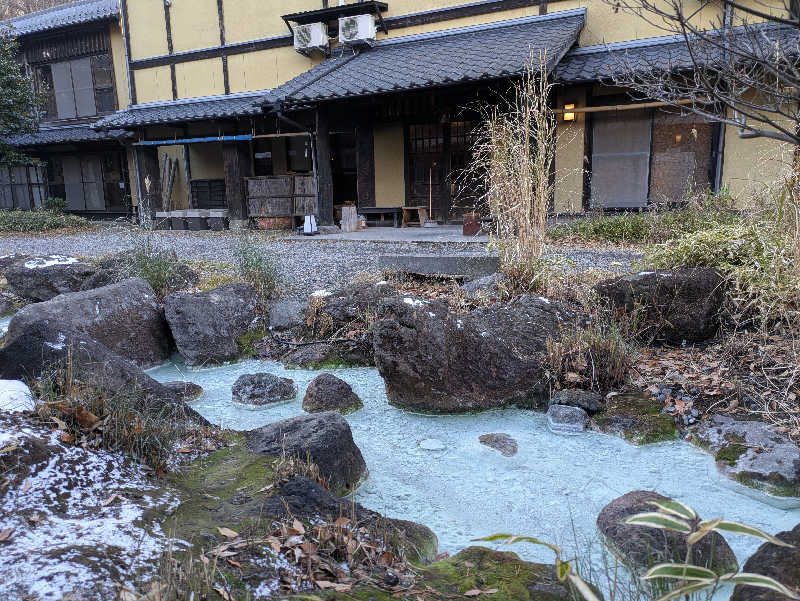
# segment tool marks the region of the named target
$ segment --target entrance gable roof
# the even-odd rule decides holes
[[[538,60],[539,53],[547,51],[547,69],[552,70],[577,40],[586,20],[585,8],[404,37],[381,40],[371,48],[359,51],[343,47],[337,48],[334,56],[274,90],[264,104],[272,104],[277,97],[287,106],[330,100],[442,86],[468,82],[514,77],[522,74],[531,59]]]

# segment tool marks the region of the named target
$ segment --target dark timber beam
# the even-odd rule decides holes
[[[160,172],[157,147],[134,147],[138,178],[138,185],[139,197],[138,212],[140,224],[145,227],[151,227],[154,214],[157,208],[161,206],[161,189]]]
[[[226,190],[226,199],[231,229],[246,229],[248,216],[247,202],[245,188],[245,178],[250,176],[250,150],[248,142],[225,142],[223,146],[224,171]]]
[[[357,185],[358,207],[372,208],[376,203],[375,194],[375,174],[374,151],[374,130],[372,120],[368,118],[361,118],[357,124],[356,131],[357,175]]]
[[[326,105],[317,106],[316,115],[316,149],[318,218],[321,225],[333,225],[334,221],[333,196],[333,186],[331,164],[330,129],[328,109]]]

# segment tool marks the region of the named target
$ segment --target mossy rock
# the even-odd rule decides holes
[[[738,460],[743,454],[747,452],[747,447],[741,444],[732,444],[721,448],[716,454],[714,459],[717,461],[723,461],[727,463],[731,466],[735,466]]]
[[[608,400],[605,411],[594,418],[595,424],[600,431],[618,435],[635,444],[649,444],[679,439],[679,433],[672,416],[661,413],[661,404],[647,396],[642,394],[625,394],[615,396]]]
[[[237,339],[241,358],[245,359],[255,356],[257,351],[257,345],[263,340],[270,335],[269,329],[265,326],[260,326],[249,329]]]
[[[358,587],[346,593],[316,591],[312,594],[290,597],[294,601],[353,601],[386,601],[399,599],[409,601],[437,601],[441,599],[469,599],[464,593],[477,590],[488,591],[495,588],[497,592],[476,597],[500,601],[579,601],[584,598],[558,581],[552,564],[541,564],[522,561],[515,553],[495,551],[484,547],[469,547],[455,556],[420,569],[414,586],[406,593],[385,590],[372,586]],[[600,592],[595,591],[601,599]]]

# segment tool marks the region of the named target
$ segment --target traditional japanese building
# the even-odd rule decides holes
[[[735,199],[747,199],[780,176],[789,146],[766,138],[748,139],[736,130],[685,112],[679,114],[612,84],[621,56],[628,65],[669,65],[680,71],[693,65],[684,40],[661,36],[661,30],[600,0],[456,0],[335,3],[324,0],[118,0],[89,0],[10,21],[23,42],[24,59],[41,89],[52,90],[40,132],[17,142],[47,161],[48,194],[65,194],[71,210],[116,212],[124,195],[148,211],[225,208],[236,226],[255,216],[268,224],[288,225],[293,217],[315,212],[322,222],[335,221],[338,206],[354,202],[362,213],[391,212],[401,206],[427,206],[438,221],[452,221],[475,208],[476,193],[457,174],[470,159],[471,130],[480,119],[482,107],[505,96],[533,57],[546,54],[548,71],[557,85],[552,100],[561,134],[556,151],[554,213],[576,213],[589,209],[643,209],[654,202],[682,200],[687,190],[728,188]],[[695,18],[711,27],[720,22],[722,8],[705,2]]]

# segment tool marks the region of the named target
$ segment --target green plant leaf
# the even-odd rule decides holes
[[[667,500],[650,501],[649,504],[656,506],[660,511],[666,513],[689,520],[694,520],[698,518],[698,516],[694,509],[687,505],[678,501],[671,499],[665,499]]]
[[[651,513],[644,513],[633,515],[624,522],[629,525],[637,525],[660,529],[664,529],[671,530],[688,534],[692,532],[692,528],[689,523],[677,517],[666,515],[662,513],[653,512]]]
[[[502,544],[509,545],[515,544],[520,542],[524,542],[537,545],[544,546],[550,549],[558,556],[561,552],[560,548],[552,544],[537,538],[533,537],[508,534],[494,534],[481,538],[473,539],[473,542],[502,542]]]
[[[730,521],[720,520],[713,530],[749,536],[761,539],[782,547],[794,548],[794,546],[787,543],[754,527]]]
[[[681,579],[688,581],[702,581],[713,580],[717,578],[716,573],[709,569],[688,564],[670,563],[666,563],[657,565],[650,569],[642,578],[646,580],[652,579],[663,578]]]
[[[717,580],[712,580],[708,581],[699,581],[673,590],[659,598],[657,601],[670,601],[699,592],[712,588],[715,584]]]
[[[768,589],[779,593],[793,599],[800,599],[800,595],[792,591],[782,584],[767,576],[751,573],[741,572],[743,573],[735,573],[724,575],[719,580],[733,583]]]
[[[696,531],[687,536],[687,544],[693,545],[712,532],[719,523],[723,521],[722,519],[716,519],[714,520],[704,521],[697,525],[697,531]]]
[[[580,578],[577,574],[570,573],[569,576],[570,583],[574,586],[583,597],[585,601],[602,601],[592,590],[587,583]]]
[[[567,578],[571,572],[571,566],[569,562],[562,561],[557,558],[556,561],[556,571],[559,582],[564,582]]]

